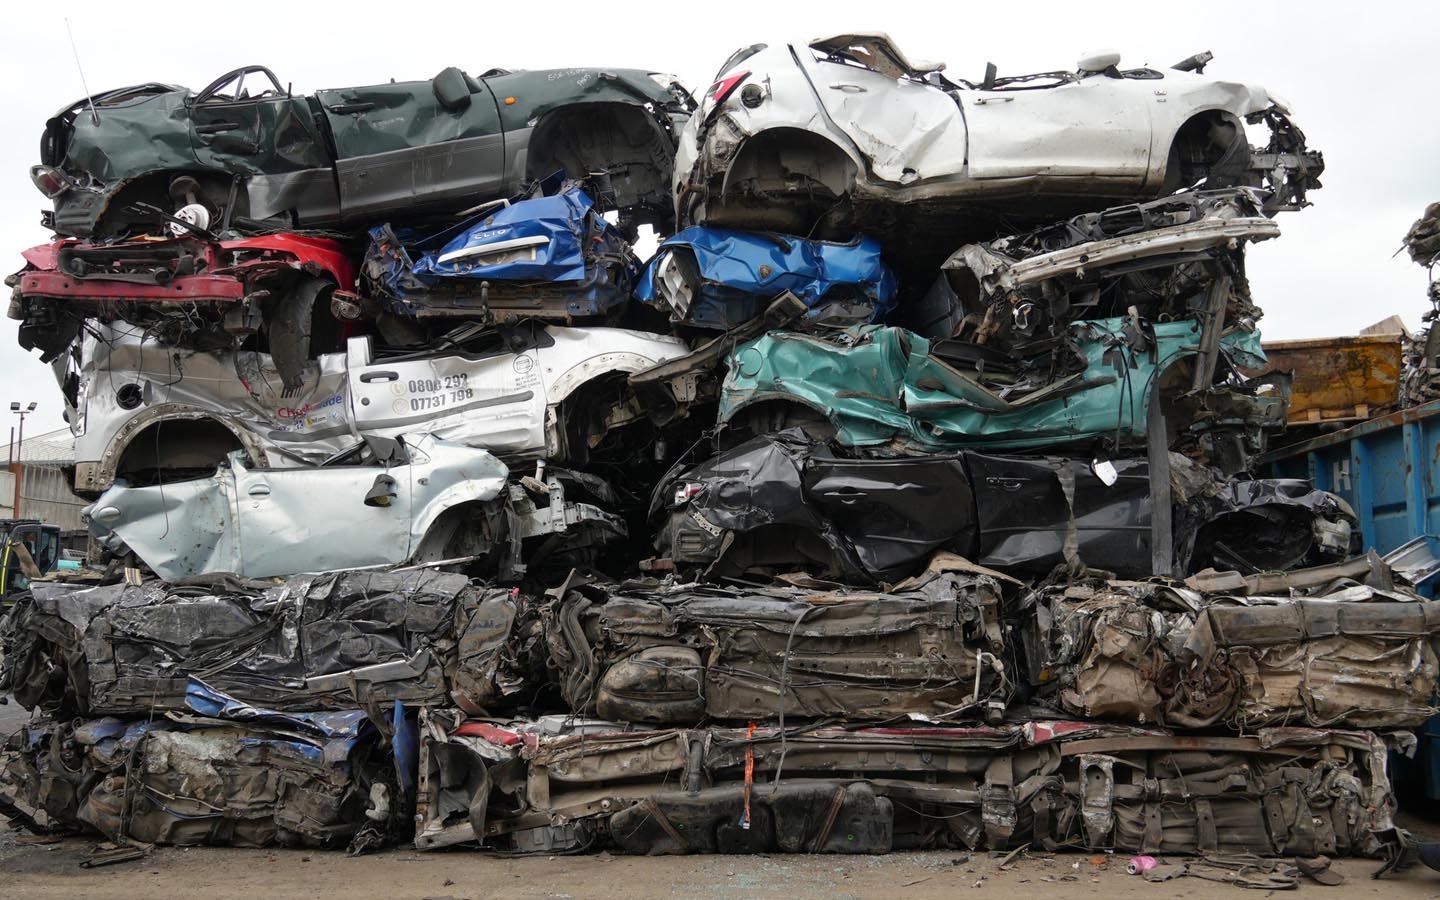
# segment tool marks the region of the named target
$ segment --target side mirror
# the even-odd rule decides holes
[[[1122,58],[1118,52],[1111,50],[1101,50],[1088,53],[1082,56],[1077,63],[1078,70],[1083,73],[1098,73],[1117,66]]]
[[[451,112],[461,112],[471,104],[471,90],[464,73],[458,67],[448,67],[440,72],[432,81],[432,89],[437,100],[442,107]]]
[[[389,507],[397,495],[395,478],[385,474],[379,474],[364,499],[364,505],[371,507]]]

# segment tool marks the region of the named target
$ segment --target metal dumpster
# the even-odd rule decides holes
[[[1440,400],[1368,420],[1341,430],[1270,451],[1259,462],[1273,476],[1311,478],[1315,487],[1339,494],[1352,506],[1360,522],[1365,547],[1387,555],[1395,566],[1429,574],[1419,584],[1420,593],[1434,597],[1436,585],[1436,560],[1440,548],[1440,444]],[[1440,715],[1418,731],[1419,748],[1414,758],[1392,757],[1392,773],[1400,796],[1423,796],[1431,801],[1440,800]]]
[[[1292,374],[1289,422],[1293,427],[1332,422],[1356,422],[1388,411],[1397,405],[1402,365],[1402,336],[1398,334],[1363,334],[1330,338],[1264,342],[1263,347],[1269,362],[1263,373],[1283,372]]]
[[[1310,478],[1318,489],[1336,492],[1352,506],[1359,519],[1365,546],[1386,555],[1419,537],[1440,534],[1440,400],[1361,422],[1348,428],[1273,450],[1260,459],[1260,465],[1274,476]]]

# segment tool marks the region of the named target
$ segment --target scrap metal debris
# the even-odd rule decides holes
[[[1408,407],[1440,398],[1440,332],[1436,328],[1436,321],[1440,314],[1440,283],[1434,280],[1435,264],[1440,261],[1440,203],[1433,203],[1427,206],[1422,217],[1412,224],[1403,241],[1403,247],[1414,262],[1425,268],[1430,277],[1427,294],[1430,306],[1422,316],[1425,326],[1418,334],[1412,336],[1407,333],[1401,389],[1401,404]]]
[[[1078,849],[1156,881],[1182,874],[1278,889],[1325,875],[1328,857],[1362,854],[1401,868],[1419,854],[1395,821],[1386,752],[1434,711],[1440,608],[1368,548],[1347,503],[1304,480],[1265,478],[1255,462],[1286,423],[1291,381],[1265,367],[1245,254],[1280,235],[1276,213],[1305,207],[1324,167],[1282,104],[1261,87],[1205,77],[1208,52],[1161,71],[1093,53],[1071,71],[954,80],[876,34],[846,34],[801,46],[755,44],[733,55],[698,104],[668,76],[631,69],[482,73],[295,95],[259,65],[227,73],[199,92],[155,83],[98,94],[48,120],[35,182],[52,202],[53,241],[25,252],[9,313],[57,378],[77,442],[73,480],[93,537],[84,580],[33,575],[0,621],[0,688],[35,713],[0,753],[0,814],[40,835],[86,834],[114,844],[90,863],[121,862],[151,844],[437,849],[461,844],[505,853],[881,853],[917,847],[1005,855]],[[1408,239],[1417,261],[1433,262],[1433,208]],[[225,135],[242,110],[255,129],[243,158]],[[661,239],[648,262],[633,249],[642,223]],[[268,122],[295,126],[280,155]]]
[[[991,577],[934,571],[895,593],[808,590],[800,588],[663,587],[638,584],[576,588],[544,613],[554,676],[571,711],[615,721],[690,724],[709,719],[744,720],[783,717],[882,719],[909,714],[941,718],[1003,710],[1007,677],[1000,621],[1000,587]]]
[[[1437,671],[1435,640],[1440,628],[1437,605],[1403,589],[1384,590],[1342,579],[1324,587],[1273,595],[1204,593],[1179,585],[1146,582],[1094,581],[1044,588],[1025,600],[1035,613],[1025,619],[1029,670],[1039,674],[1041,692],[1067,714],[1173,727],[1200,728],[1222,724],[1243,732],[1258,725],[1284,723],[1326,727],[1398,729],[1417,727],[1437,711],[1434,705]]]

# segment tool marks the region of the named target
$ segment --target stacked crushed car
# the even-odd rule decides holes
[[[1431,307],[1422,315],[1426,326],[1413,337],[1407,335],[1404,345],[1404,366],[1399,398],[1402,406],[1413,406],[1440,398],[1440,332],[1435,329],[1435,320],[1440,314],[1440,284],[1433,280],[1434,267],[1440,259],[1440,203],[1431,203],[1426,208],[1423,215],[1411,225],[1403,241],[1403,246],[1412,260],[1426,269],[1430,279],[1426,296]]]
[[[1115,54],[1088,56],[1074,72],[950,81],[938,65],[908,62],[884,36],[849,34],[807,45],[751,46],[732,55],[697,105],[671,78],[633,70],[443,72],[433,80],[294,96],[259,66],[231,72],[199,93],[155,83],[89,97],[48,122],[36,181],[55,202],[45,221],[58,233],[10,281],[21,343],[54,366],[76,438],[75,490],[87,498],[96,586],[38,582],[0,622],[0,688],[38,715],[5,745],[0,811],[36,830],[97,832],[119,842],[374,847],[397,841],[524,852],[885,852],[898,848],[1023,846],[1266,856],[1402,856],[1385,754],[1434,711],[1440,609],[1366,552],[1346,503],[1301,481],[1252,477],[1252,462],[1287,417],[1287,379],[1249,376],[1265,364],[1244,265],[1248,244],[1277,238],[1276,211],[1303,208],[1324,163],[1264,89],[1204,78],[1205,53],[1167,70],[1121,69]],[[663,238],[647,262],[632,249],[641,223]],[[1251,145],[1245,124],[1267,126],[1268,143]]]

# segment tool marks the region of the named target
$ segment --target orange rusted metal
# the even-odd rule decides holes
[[[1289,425],[1359,421],[1388,412],[1397,406],[1402,360],[1401,335],[1383,334],[1268,342],[1262,345],[1270,361],[1264,372],[1293,372],[1291,403],[1288,418]]]

